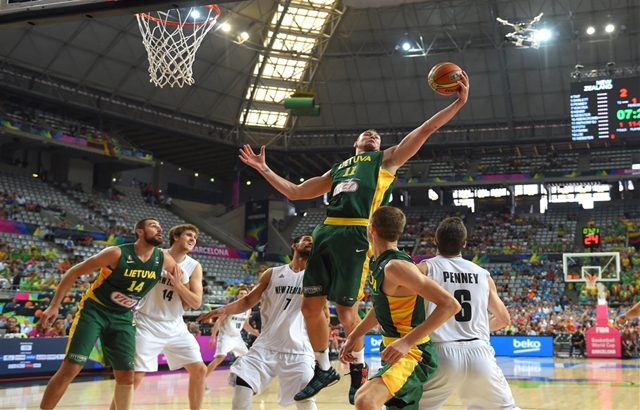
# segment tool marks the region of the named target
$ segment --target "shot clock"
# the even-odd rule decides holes
[[[588,81],[572,83],[570,104],[572,128],[572,140],[614,139],[618,137],[631,136],[640,137],[640,77],[630,77],[632,78],[595,79]]]
[[[583,237],[583,245],[586,247],[596,247],[601,245],[601,239],[600,228],[592,227],[586,227],[582,229]]]

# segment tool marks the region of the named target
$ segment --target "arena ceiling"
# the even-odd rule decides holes
[[[196,56],[193,86],[157,88],[149,82],[148,61],[136,20],[130,13],[112,17],[80,17],[67,22],[9,21],[0,14],[0,88],[8,99],[66,113],[109,130],[116,130],[135,145],[153,152],[157,158],[215,177],[229,177],[239,166],[236,155],[239,144],[270,145],[275,170],[290,170],[292,177],[317,175],[350,152],[357,132],[372,127],[392,135],[384,140],[392,143],[453,100],[436,95],[428,86],[427,75],[430,68],[440,61],[452,61],[464,68],[471,78],[471,99],[441,134],[434,136],[431,147],[468,149],[517,146],[524,143],[569,144],[569,86],[577,63],[586,69],[603,69],[608,61],[619,67],[640,66],[640,2],[632,0],[451,0],[447,1],[385,0],[337,0],[332,21],[321,34],[323,46],[315,48],[300,88],[314,92],[316,103],[322,107],[320,117],[290,117],[285,127],[265,129],[241,123],[260,56],[271,51],[266,41],[278,7],[291,7],[291,0],[261,0],[237,2],[222,1],[220,23],[229,23],[231,31],[216,30],[205,39]],[[529,20],[541,13],[545,13],[536,28],[548,28],[553,36],[538,49],[517,47],[503,39],[512,29],[496,22],[497,17],[513,22]],[[243,30],[251,35],[242,43],[236,35]],[[406,40],[413,44],[410,53],[399,47]],[[611,22],[616,29],[606,34],[602,28]],[[252,100],[251,108],[268,106]],[[589,26],[597,28],[593,36],[586,33]],[[178,4],[204,4],[201,0]]]

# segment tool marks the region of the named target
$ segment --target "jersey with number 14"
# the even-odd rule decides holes
[[[160,279],[164,261],[164,254],[159,248],[155,248],[147,262],[142,262],[135,253],[134,244],[124,244],[119,246],[121,250],[121,256],[117,266],[112,269],[108,267],[102,267],[97,278],[86,292],[82,300],[90,298],[102,305],[116,311],[124,311],[132,309],[156,284]]]
[[[368,219],[377,208],[388,204],[395,177],[389,172],[382,168],[383,151],[373,151],[360,153],[341,163],[334,165],[330,172],[332,179],[331,197],[326,216],[344,218],[361,218]]]
[[[431,338],[434,343],[443,343],[460,340],[478,339],[488,341],[490,332],[488,310],[490,273],[476,264],[461,257],[444,257],[439,255],[434,258],[426,260],[428,270],[427,275],[457,299],[463,309],[454,316],[450,318],[442,325],[432,332]],[[428,315],[435,309],[435,305],[430,302],[427,306]]]
[[[185,311],[182,303],[182,299],[172,285],[167,272],[163,270],[160,281],[151,292],[150,292],[139,302],[138,311],[148,317],[157,321],[172,321],[178,319],[182,319]],[[185,284],[189,283],[191,275],[199,264],[199,262],[187,255],[186,255],[183,261],[179,263],[184,273],[181,282]]]

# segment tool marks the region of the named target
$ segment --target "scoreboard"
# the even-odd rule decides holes
[[[595,79],[591,81],[577,82],[571,84],[570,108],[572,131],[572,140],[614,139],[618,137],[640,137],[640,77],[632,77],[630,78],[608,78]]]
[[[596,247],[601,245],[601,239],[600,228],[592,227],[586,227],[582,229],[583,237],[583,245],[586,247]]]

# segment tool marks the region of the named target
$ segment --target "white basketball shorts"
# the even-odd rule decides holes
[[[464,406],[469,409],[503,410],[512,409],[517,409],[512,393],[502,371],[496,363],[494,349],[485,341],[477,340],[468,342],[451,342],[444,344],[435,344],[439,365],[433,376],[423,387],[423,395],[419,405],[420,410],[429,410],[440,409],[443,404],[453,392],[457,393]]]
[[[134,363],[134,371],[149,372],[156,372],[158,368],[158,354],[163,353],[171,370],[178,369],[192,363],[203,362],[199,345],[194,336],[188,330],[182,318],[172,321],[156,321],[138,312],[135,317],[136,323],[136,349]]]
[[[255,394],[260,394],[266,389],[276,376],[279,378],[278,404],[285,407],[295,404],[293,397],[308,384],[314,375],[315,358],[308,354],[297,354],[276,352],[258,347],[252,347],[248,354],[237,359],[230,369],[229,384],[235,387],[236,377],[242,378],[253,390]],[[315,397],[310,400],[315,400]]]
[[[241,336],[229,336],[223,333],[219,332],[217,338],[215,354],[214,356],[225,356],[231,352],[232,352],[238,357],[246,355],[248,351],[248,349],[244,341]]]

